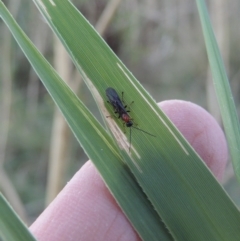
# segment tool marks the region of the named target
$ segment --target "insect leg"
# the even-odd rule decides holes
[[[123,124],[124,133],[126,133],[126,123],[124,121]]]
[[[130,129],[130,139],[129,152],[131,151],[131,126]]]

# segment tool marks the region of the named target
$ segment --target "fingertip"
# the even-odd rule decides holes
[[[205,110],[201,107],[191,102],[184,101],[180,100],[167,100],[169,101],[164,101],[158,104],[161,108],[170,119],[193,147],[210,169],[218,180],[221,181],[223,177],[227,162],[228,158],[228,150],[226,140],[223,132],[216,120]]]
[[[138,241],[139,237],[136,233],[108,190],[100,175],[92,163],[89,160],[74,176],[55,199],[43,212],[30,228],[35,237],[40,241],[55,241],[82,240],[86,241],[101,240],[108,241],[116,239],[127,240],[133,240]]]

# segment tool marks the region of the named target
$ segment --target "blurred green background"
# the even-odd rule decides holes
[[[21,216],[27,223],[31,223],[42,211],[45,207],[88,158],[84,153],[57,113],[53,101],[37,77],[4,23],[0,20],[0,150],[0,188]],[[74,0],[73,3],[98,30],[112,49],[156,100],[157,102],[169,99],[180,99],[194,102],[208,110],[221,124],[218,108],[213,90],[198,12],[195,1],[187,0],[149,0],[145,1],[131,0],[111,0]],[[90,93],[64,52],[63,54],[60,46],[32,1],[26,0],[5,0],[4,2],[17,21],[34,43],[44,55],[56,68],[84,103],[90,108],[97,118],[101,120],[100,115]],[[217,39],[223,56],[238,112],[239,108],[240,48],[240,35],[239,24],[240,2],[236,0],[208,1],[208,7]],[[231,165],[228,165],[223,185],[234,200],[240,207],[239,188],[234,177]],[[52,177],[54,173],[63,173],[57,177]],[[58,158],[59,163],[55,162]]]

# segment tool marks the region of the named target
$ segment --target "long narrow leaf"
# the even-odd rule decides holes
[[[22,222],[14,211],[10,206],[7,201],[3,196],[1,192],[0,195],[0,237],[4,238],[3,239],[3,240],[12,241],[36,241],[36,240],[29,232],[27,228]]]
[[[78,140],[101,174],[110,190],[117,200],[119,204],[143,240],[162,240],[171,241],[172,239],[169,233],[143,192],[138,185],[126,166],[122,161],[111,139],[107,133],[75,95],[38,51],[12,18],[0,1],[0,15],[6,23],[20,46],[32,65],[38,75],[56,103],[64,115],[70,127]]]
[[[113,135],[121,154],[157,211],[174,237],[180,240],[239,240],[240,230],[238,225],[240,221],[240,215],[237,209],[198,156],[159,108],[153,100],[116,56],[112,52],[101,38],[72,4],[68,1],[57,2],[44,0],[34,1],[49,24],[62,41],[93,94]],[[131,149],[129,153],[129,131],[125,134],[121,121],[114,118],[105,118],[110,115],[114,115],[113,109],[107,102],[105,91],[109,86],[115,88],[120,96],[124,90],[124,103],[130,103],[133,99],[135,103],[131,107],[131,116],[141,129],[156,134],[156,138],[132,129],[132,144]]]
[[[219,104],[224,127],[226,134],[232,162],[233,162],[234,168],[238,180],[240,183],[240,133],[239,122],[234,102],[229,83],[220,52],[214,35],[209,17],[206,6],[204,0],[197,0],[197,3],[204,35],[209,60],[213,77],[213,79],[217,97]]]

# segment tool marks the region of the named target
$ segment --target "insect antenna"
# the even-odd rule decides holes
[[[131,126],[130,131],[131,131],[131,128],[134,128],[143,132],[151,136],[156,137],[156,136],[145,131],[141,129],[134,126]],[[131,133],[132,132],[130,132],[130,133]]]

